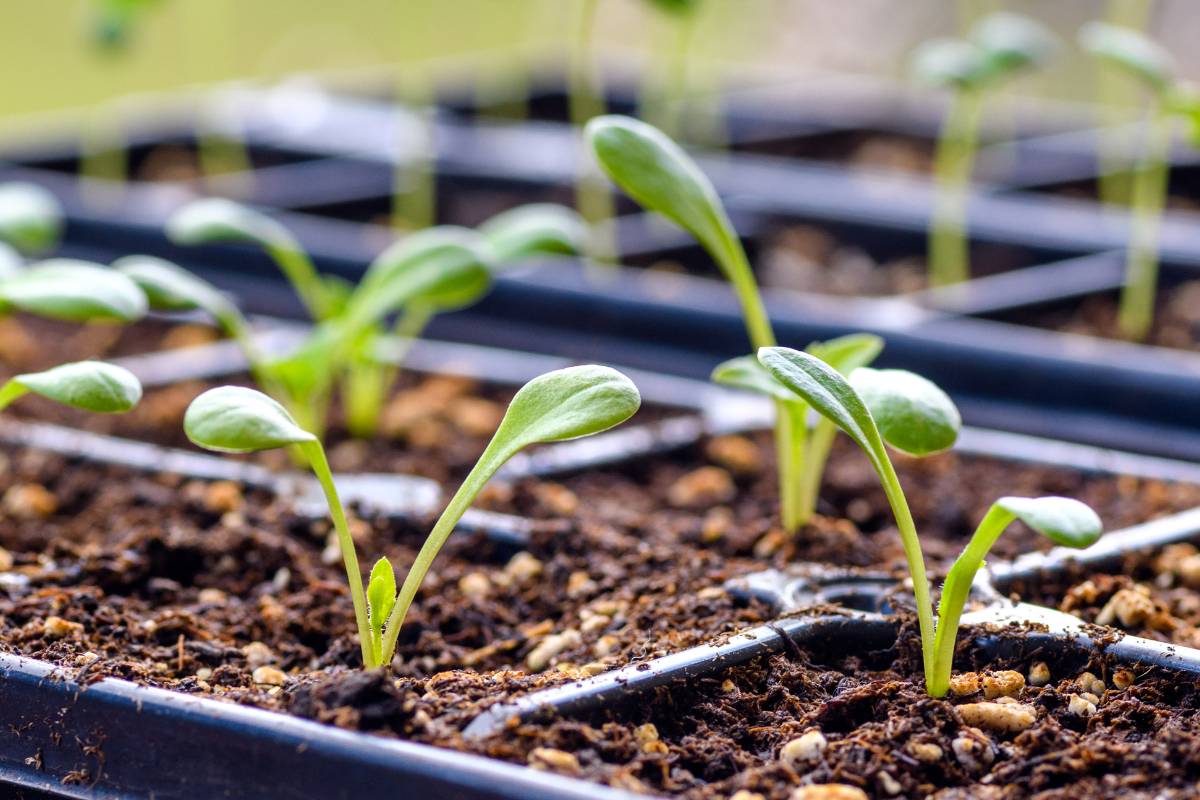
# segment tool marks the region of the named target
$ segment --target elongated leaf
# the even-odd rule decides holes
[[[61,404],[97,413],[124,413],[135,407],[142,397],[142,387],[137,378],[127,370],[116,365],[95,361],[85,361],[66,364],[41,372],[17,375],[10,381],[28,391],[48,398]]]
[[[113,268],[128,277],[143,290],[152,309],[171,311],[180,311],[198,309],[205,311],[218,319],[222,319],[237,311],[230,301],[212,285],[170,261],[152,256],[136,255],[121,258],[113,262]]]
[[[864,367],[854,370],[849,379],[850,383],[866,405],[886,442],[911,455],[926,455],[947,449],[954,444],[961,426],[961,417],[954,403],[940,388],[921,376],[902,370],[879,370]]]
[[[494,438],[504,452],[515,451],[535,443],[567,440],[594,434],[618,425],[633,415],[640,406],[640,394],[631,380],[616,370],[604,366],[584,365],[552,371],[535,378],[523,386],[513,398]]]
[[[784,347],[769,347],[758,350],[758,360],[778,381],[807,402],[816,410],[848,434],[873,460],[880,459],[886,460],[886,452],[881,435],[866,405],[847,381],[838,371],[813,355]]]
[[[618,115],[595,117],[586,125],[585,136],[601,167],[609,177],[641,205],[666,217],[686,229],[711,251],[726,251],[730,239],[736,239],[732,226],[711,182],[681,147],[656,128],[632,118]]]
[[[167,220],[165,228],[168,238],[175,243],[189,246],[225,242],[239,242],[256,244],[265,247],[290,246],[293,240],[285,228],[273,219],[258,211],[237,202],[222,198],[203,198],[191,202],[180,208]]]
[[[1059,545],[1075,548],[1085,548],[1096,542],[1103,532],[1102,522],[1096,513],[1085,504],[1075,499],[1053,496],[1037,498],[1013,497],[1000,498],[995,504],[1010,512],[1031,528],[1044,535]]]
[[[0,185],[0,239],[25,253],[38,253],[53,247],[59,240],[63,226],[62,209],[55,196],[45,189],[35,184],[20,182],[14,182]]]
[[[884,343],[882,338],[873,334],[857,333],[846,335],[822,342],[813,342],[806,348],[807,352],[821,359],[846,377],[857,369],[868,365],[874,361],[883,350]]]
[[[711,379],[719,384],[745,390],[786,402],[800,402],[796,394],[775,379],[771,373],[761,364],[755,356],[747,355],[728,360],[718,365],[711,374]]]
[[[986,55],[991,64],[992,78],[999,77],[1006,73],[1040,65],[1051,59],[1058,49],[1058,40],[1046,27],[1028,16],[1003,11],[990,14],[974,26],[971,35],[972,40]]]
[[[144,316],[148,306],[145,294],[128,277],[111,269],[87,262],[67,259],[51,259],[31,266],[0,282],[0,310],[19,310],[52,318],[77,322],[100,321],[132,322]]]
[[[263,393],[245,387],[223,386],[206,391],[192,401],[185,415],[184,430],[190,441],[206,449],[235,453],[251,452],[316,441],[316,437],[299,427],[284,407]]]
[[[1167,93],[1175,82],[1176,68],[1174,60],[1169,53],[1147,37],[1134,30],[1101,22],[1090,22],[1081,27],[1078,38],[1081,46],[1091,54],[1127,72],[1159,93]]]
[[[581,216],[571,208],[556,204],[528,204],[500,213],[480,225],[478,229],[495,263],[502,266],[540,255],[570,255],[582,252],[587,240],[587,225]]]

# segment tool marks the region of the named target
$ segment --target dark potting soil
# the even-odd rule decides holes
[[[898,796],[921,797],[938,788],[999,786],[1112,788],[1137,776],[1158,788],[1193,780],[1192,695],[1183,684],[1140,676],[1134,688],[1104,696],[1095,715],[1083,720],[1065,711],[1074,674],[1055,674],[1053,688],[1028,690],[1017,699],[1034,707],[1038,723],[1020,735],[970,730],[949,702],[927,699],[915,679],[912,648],[831,660],[827,654],[770,659],[585,720],[516,728],[486,741],[466,744],[457,732],[483,708],[511,696],[688,647],[770,619],[770,608],[737,602],[719,587],[726,579],[763,567],[764,559],[727,554],[728,542],[695,536],[707,511],[679,509],[629,525],[583,484],[522,481],[509,503],[540,502],[543,521],[525,551],[514,553],[478,535],[456,535],[439,557],[401,636],[395,673],[358,671],[350,601],[327,521],[300,519],[270,496],[236,487],[86,464],[32,450],[9,448],[0,469],[0,561],[0,643],[11,651],[60,664],[84,682],[108,676],[289,712],[345,727],[478,751],[619,786],[724,798],[742,788],[784,798],[803,781],[862,784],[871,796]],[[1122,487],[1060,471],[989,464],[978,470],[965,459],[954,459],[922,479],[906,461],[900,477],[910,488],[1006,482],[1006,489],[1052,483],[1085,491],[1105,518],[1150,517],[1183,500],[1183,488],[1135,482]],[[401,569],[409,564],[429,525],[354,519],[353,532],[367,563],[384,553]],[[796,769],[778,764],[778,747],[816,725],[830,742],[820,763]],[[894,557],[882,531],[835,547],[838,559],[865,549],[885,564]],[[829,485],[857,492],[853,455],[838,448]],[[649,481],[650,492],[694,464],[685,458],[658,463],[668,478]],[[941,755],[927,762],[910,753],[914,744],[937,745]],[[638,473],[600,472],[597,481],[636,481]],[[1174,769],[1137,772],[1153,758],[1166,758]],[[925,527],[926,546],[936,554],[940,531]],[[626,487],[606,501],[618,506],[634,500]],[[854,524],[828,521],[827,529],[853,531]],[[507,493],[496,483],[492,502]]]
[[[747,142],[741,145],[735,144],[732,148],[738,151],[789,158],[836,162],[851,169],[861,169],[875,171],[896,171],[921,174],[928,174],[932,169],[935,140],[927,137],[882,134],[868,130],[838,130],[825,133]]]

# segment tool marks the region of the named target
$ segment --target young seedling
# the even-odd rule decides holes
[[[142,395],[142,388],[137,378],[129,371],[115,365],[96,361],[83,361],[61,365],[42,372],[16,375],[0,386],[0,412],[14,401],[28,394],[36,394],[63,405],[92,412],[111,414],[127,412],[136,406]]]
[[[1176,122],[1182,119],[1192,124],[1193,137],[1200,145],[1200,96],[1193,87],[1177,79],[1172,57],[1154,42],[1133,30],[1098,22],[1083,26],[1079,35],[1081,46],[1095,57],[1131,76],[1147,89],[1151,102],[1144,144],[1131,188],[1131,226],[1124,286],[1120,302],[1118,321],[1122,334],[1137,341],[1146,337],[1153,322],[1158,273],[1158,245],[1159,227],[1168,189],[1169,151]]]
[[[701,0],[644,0],[647,4],[669,19],[674,28],[672,42],[662,47],[663,59],[662,76],[656,89],[649,81],[642,96],[640,116],[673,138],[680,136],[685,118],[684,105],[686,101],[688,77],[688,55],[700,16]]]
[[[365,591],[357,555],[320,439],[298,425],[280,404],[255,390],[239,387],[221,387],[207,391],[191,403],[183,423],[188,438],[199,446],[218,451],[240,453],[290,446],[301,448],[325,494],[338,538],[351,593],[363,662],[367,668],[390,665],[399,632],[421,584],[438,553],[461,518],[493,475],[516,453],[534,444],[574,439],[602,432],[627,420],[640,407],[640,395],[630,379],[607,367],[590,365],[561,369],[535,378],[517,392],[490,443],[442,513],[417,556],[397,594],[393,567],[385,558],[375,562]]]
[[[115,271],[87,262],[68,259],[49,259],[35,264],[0,279],[0,315],[21,311],[49,318],[73,322],[133,322],[144,316],[147,310],[147,300],[143,292],[127,277]]]
[[[781,413],[776,417],[786,425],[788,455],[780,458],[781,472],[779,478],[781,517],[785,529],[792,534],[810,520],[816,508],[823,470],[836,434],[836,426],[827,419],[820,417],[810,433],[808,421],[809,409],[807,404],[792,391],[777,381],[759,362],[755,356],[748,355],[726,361],[715,368],[711,376],[715,382],[764,395],[775,400]],[[881,338],[868,334],[852,334],[825,342],[815,342],[809,345],[807,352],[821,359],[845,376],[873,362],[884,346]],[[953,437],[942,446],[953,444]]]
[[[1059,545],[1076,548],[1088,547],[1101,536],[1101,521],[1089,507],[1073,499],[1058,497],[1027,498],[1003,496],[992,505],[948,574],[937,611],[937,628],[921,545],[912,515],[884,442],[914,454],[942,448],[949,433],[958,431],[958,412],[942,391],[918,375],[902,371],[859,368],[848,379],[816,356],[787,348],[769,346],[758,351],[758,359],[774,378],[852,438],[865,453],[880,480],[898,525],[912,582],[919,625],[926,686],[929,695],[940,698],[948,690],[959,623],[973,580],[991,547],[1011,522],[1018,519]]]
[[[249,243],[262,247],[277,264],[313,318],[320,322],[336,313],[336,291],[320,276],[307,252],[286,227],[262,213],[237,202],[221,198],[205,198],[190,202],[176,211],[167,221],[165,230],[169,239],[176,244],[191,246],[227,242]]]
[[[984,102],[989,93],[1014,75],[1045,63],[1056,50],[1056,40],[1052,34],[1032,19],[1008,12],[998,12],[983,19],[975,25],[967,39],[935,39],[922,44],[913,55],[912,66],[914,74],[920,81],[950,90],[952,95],[935,154],[933,173],[935,197],[930,224],[928,266],[930,283],[936,286],[953,284],[966,280],[970,274],[967,240],[965,235],[968,188],[978,142],[979,123]]]

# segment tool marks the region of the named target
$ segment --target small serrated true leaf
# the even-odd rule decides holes
[[[264,394],[250,388],[234,386],[224,386],[208,390],[192,401],[184,417],[184,430],[190,441],[201,447],[222,452],[240,453],[271,449],[296,444],[304,444],[316,441],[316,437],[301,428],[282,405]]]
[[[144,292],[126,276],[114,270],[88,262],[69,259],[52,259],[40,262],[0,281],[0,309],[14,309],[52,318],[75,322],[103,321],[132,322],[144,316],[149,307]]]
[[[494,437],[504,451],[514,452],[532,444],[573,439],[607,430],[630,418],[640,407],[640,394],[630,379],[612,368],[595,365],[582,365],[553,371],[535,378],[523,386],[512,399]]]
[[[716,366],[711,374],[711,379],[719,384],[745,390],[786,402],[801,402],[797,395],[777,381],[755,356],[747,355],[728,360]]]
[[[59,240],[63,226],[63,216],[61,207],[56,197],[47,190],[35,184],[22,182],[13,182],[0,185],[0,239],[25,253],[38,253],[53,247]]]
[[[176,210],[168,219],[165,226],[167,236],[174,243],[188,246],[226,242],[243,242],[268,247],[291,243],[291,235],[277,222],[263,213],[237,202],[223,198],[202,198],[191,202]]]
[[[1174,60],[1168,52],[1147,37],[1135,30],[1102,22],[1092,21],[1081,27],[1078,36],[1081,46],[1092,55],[1123,70],[1140,80],[1159,93],[1167,93],[1175,81],[1176,67]]]
[[[490,252],[495,263],[505,265],[540,255],[571,255],[582,252],[587,240],[587,225],[583,218],[574,210],[562,205],[546,203],[523,205],[495,215],[479,226],[478,230]]]
[[[371,627],[377,636],[382,632],[385,622],[395,603],[397,590],[394,570],[387,558],[382,557],[373,565],[368,582],[367,597]]]
[[[883,350],[884,342],[882,338],[873,334],[855,333],[824,341],[811,343],[805,351],[824,361],[846,377],[859,368],[867,366],[874,361]]]
[[[137,378],[126,369],[112,364],[96,361],[83,361],[61,365],[42,372],[21,374],[12,378],[10,382],[32,392],[64,405],[96,413],[124,413],[135,407],[141,399],[142,387]]]
[[[901,451],[913,455],[927,455],[950,448],[956,440],[961,426],[961,415],[952,400],[937,386],[923,377],[904,370],[879,370],[863,367],[854,371],[849,378],[850,383],[866,405],[884,440]]]
[[[1036,498],[1014,497],[1009,496],[999,499],[996,504],[1013,514],[1028,526],[1060,545],[1075,548],[1085,548],[1096,542],[1103,532],[1103,525],[1095,511],[1085,504],[1075,499],[1053,496]]]

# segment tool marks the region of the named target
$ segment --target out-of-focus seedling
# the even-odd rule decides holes
[[[0,386],[0,411],[6,408],[14,401],[28,394],[39,395],[63,405],[91,412],[111,414],[127,412],[136,406],[142,395],[142,388],[137,378],[127,370],[112,364],[95,361],[84,361],[65,364],[40,372],[15,375]]]

